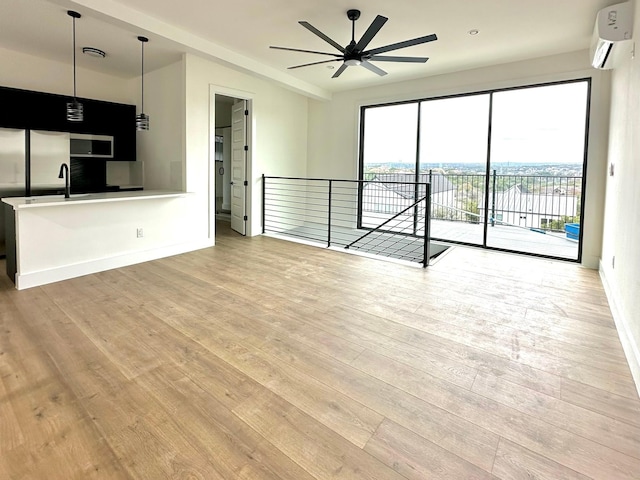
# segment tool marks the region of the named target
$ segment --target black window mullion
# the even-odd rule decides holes
[[[414,183],[415,181],[414,190],[414,201],[418,201],[419,189],[419,185],[420,157],[421,128],[421,102],[417,102],[417,113],[416,136],[416,157],[415,168]],[[418,207],[417,204],[414,208],[413,234],[416,235],[417,234],[418,222]]]
[[[359,179],[360,181],[358,186],[357,201],[357,221],[356,225],[358,229],[362,228],[363,197],[364,177],[364,160],[365,162],[364,153],[365,123],[365,117],[366,107],[362,106],[360,112],[360,124],[359,147]]]
[[[489,211],[489,195],[491,168],[491,158],[492,136],[493,97],[494,93],[490,91],[489,96],[488,127],[487,136],[487,156],[485,174],[485,180],[484,211],[483,238],[483,247],[487,248],[488,227]]]

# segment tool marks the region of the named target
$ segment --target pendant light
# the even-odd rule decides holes
[[[141,113],[136,116],[136,130],[141,131],[149,130],[149,116],[144,113],[144,44],[148,42],[148,38],[141,36],[137,37],[141,44]]]
[[[67,103],[67,120],[73,122],[82,122],[84,119],[83,108],[83,104],[78,101],[76,97],[76,39],[75,22],[77,18],[81,18],[81,15],[77,12],[70,10],[66,13],[73,18],[73,101]]]

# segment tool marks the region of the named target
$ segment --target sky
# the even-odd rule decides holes
[[[504,91],[494,93],[491,139],[491,160],[496,163],[565,163],[582,164],[584,160],[585,117],[588,86],[587,81]],[[420,126],[420,157],[422,163],[486,163],[487,156],[490,94],[480,94],[421,102]],[[395,162],[415,164],[418,103],[366,108],[364,150],[366,163],[378,163]]]

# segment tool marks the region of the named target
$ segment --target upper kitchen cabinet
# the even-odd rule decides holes
[[[136,160],[136,154],[135,105],[130,105],[82,98],[78,99],[84,106],[84,122],[69,122],[66,118],[66,104],[71,98],[67,96],[23,90],[4,87],[0,87],[0,105],[4,105],[0,110],[0,127],[39,130],[57,131],[103,135],[110,135],[114,137],[114,156],[113,160],[132,161]]]
[[[58,95],[0,87],[0,102],[4,106],[0,111],[0,127],[39,130],[53,130],[60,131],[60,125],[66,122],[66,97]],[[65,128],[61,131],[70,131]]]
[[[79,99],[84,105],[84,121],[72,125],[73,130],[68,130],[75,133],[85,133],[103,135],[110,135],[114,137],[114,156],[112,160],[119,161],[136,161],[136,134],[135,123],[136,107],[132,105],[121,104],[87,99]]]

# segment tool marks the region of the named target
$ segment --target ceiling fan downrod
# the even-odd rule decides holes
[[[355,9],[351,9],[347,11],[347,15],[348,19],[352,21],[352,37],[351,44],[355,45],[355,22],[359,19],[361,14],[360,10]]]

